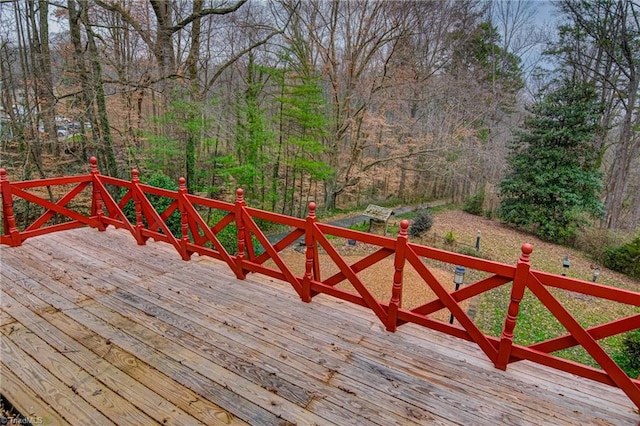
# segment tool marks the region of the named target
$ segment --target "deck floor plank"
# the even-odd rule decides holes
[[[54,374],[41,365],[6,336],[0,334],[1,362],[17,376],[22,382],[26,384],[67,421],[73,424],[96,425],[96,426],[114,424],[112,421],[63,382],[56,378]],[[44,413],[37,416],[45,417]]]
[[[507,372],[494,369],[484,354],[473,344],[409,324],[389,334],[369,310],[320,295],[306,305],[288,285],[270,278],[250,274],[246,281],[238,281],[224,263],[195,255],[190,262],[182,261],[171,245],[150,241],[140,248],[126,231],[77,229],[30,239],[18,248],[2,247],[0,279],[5,296],[0,324],[3,342],[3,368],[28,385],[37,374],[53,381],[61,363],[88,373],[87,383],[103,384],[121,397],[116,389],[128,383],[181,416],[208,424],[429,424],[558,424],[637,425],[639,418],[631,402],[620,390],[526,362],[510,365]],[[24,399],[42,399],[41,411],[48,406],[73,424],[83,424],[77,419],[68,419],[64,408],[46,393],[48,388],[28,386]],[[25,367],[14,361],[22,356],[32,360]],[[131,401],[146,416],[149,406]],[[36,360],[27,353],[37,350],[46,354]],[[65,346],[75,351],[63,354]]]
[[[133,426],[143,424],[163,423],[151,420],[153,419],[141,412],[123,396],[119,395],[99,381],[98,377],[81,368],[27,329],[22,325],[13,327],[11,335],[3,334],[10,339],[14,344],[26,353],[30,354],[39,364],[50,372],[75,393],[84,399],[116,424]]]
[[[201,375],[198,371],[207,371],[204,369],[194,370],[183,364],[184,358],[177,355],[174,351],[175,345],[169,343],[163,352],[148,345],[148,334],[133,336],[127,332],[132,324],[127,322],[126,318],[104,308],[93,300],[88,303],[84,303],[81,309],[76,309],[61,311],[77,322],[88,326],[112,345],[116,345],[140,359],[152,365],[159,370],[170,376],[175,380],[191,388],[196,392],[222,404],[233,408],[239,417],[261,424],[269,425],[277,422],[277,416],[256,406],[251,400],[239,396],[222,384],[212,381]],[[60,318],[56,324],[60,324]],[[102,296],[108,297],[107,293]],[[98,291],[97,296],[101,295]]]
[[[39,395],[14,374],[6,365],[0,362],[0,373],[2,392],[3,396],[7,398],[21,414],[33,423],[40,423],[50,425],[63,425],[67,424],[63,417],[55,411],[45,402],[41,399]]]
[[[411,417],[420,419],[431,418],[433,425],[436,418],[432,416],[428,417],[427,412],[418,407],[398,401],[383,407],[388,412],[383,417],[379,411],[380,399],[381,395],[377,395],[369,401],[357,398],[352,394],[341,389],[325,385],[323,389],[318,390],[318,385],[305,380],[305,389],[313,389],[321,397],[316,399],[314,406],[318,406],[320,411],[326,414],[336,411],[335,407],[328,406],[330,401],[345,408],[354,410],[354,424],[363,424],[363,418],[371,417],[376,418],[384,418],[384,424],[388,424],[394,416],[397,424],[409,424],[410,420],[405,413],[411,413]],[[150,323],[157,321],[155,317],[159,317],[163,314],[152,306],[145,309],[143,305],[136,305],[135,298],[121,293],[121,303],[109,304],[110,307],[130,317],[147,311],[147,315],[142,315],[142,319],[148,327]],[[179,337],[180,342],[187,343],[191,340],[189,334],[176,334],[172,332],[172,337]],[[205,340],[216,340],[216,347],[220,346],[221,335],[204,335]],[[314,361],[297,371],[297,376],[309,371],[309,367],[319,365]],[[279,395],[287,396],[281,386],[277,386],[273,383],[266,383],[267,387],[277,389]],[[182,321],[165,317],[160,323],[180,324]],[[275,368],[281,375],[292,357],[287,356],[287,363]],[[217,364],[224,364],[227,368],[237,371],[237,365],[221,362],[218,358]],[[260,343],[263,353],[269,352],[269,344],[264,341]],[[277,355],[271,360],[270,365],[278,362],[277,358],[284,355],[283,351],[279,350]],[[124,310],[125,304],[134,300],[134,309]],[[345,417],[333,419],[344,425]],[[191,343],[199,347],[203,342],[195,340]],[[243,356],[248,360],[252,360],[245,350]],[[232,329],[236,327],[229,324],[225,327]],[[308,401],[296,401],[296,398],[288,398],[299,403]],[[171,316],[171,312],[164,312],[165,316]],[[239,359],[240,366],[247,363]],[[194,332],[192,328],[187,328],[188,332]],[[176,305],[170,305],[169,308],[176,308]],[[199,324],[206,327],[206,323],[202,322]],[[369,393],[380,393],[369,390]],[[265,330],[264,324],[260,329]],[[395,413],[396,412],[402,413],[402,416]],[[194,311],[189,311],[192,316]],[[246,336],[245,333],[238,336]],[[266,382],[262,380],[262,386]],[[210,349],[207,354],[211,353]]]
[[[354,417],[359,416],[364,418],[379,417],[380,395],[369,389],[366,396],[370,400],[365,400],[356,397],[355,393],[348,391],[346,387],[333,387],[333,392],[325,388],[331,388],[325,384],[324,389],[316,390],[319,395],[330,395],[320,398],[323,404],[315,403],[316,406],[322,405],[322,412],[327,412],[327,402],[333,402],[339,404],[343,407],[354,411]],[[110,308],[118,310],[126,316],[136,315],[136,313],[145,312],[147,316],[143,315],[142,321],[146,320],[147,327],[152,321],[160,321],[160,324],[168,323],[173,324],[183,324],[182,320],[172,318],[171,312],[159,310],[152,305],[145,309],[144,304],[141,304],[137,297],[133,297],[121,294],[121,303],[109,304]],[[385,417],[385,424],[394,419],[399,424],[405,424],[415,421],[414,418],[421,420],[426,418],[430,418],[432,423],[436,422],[437,418],[429,415],[425,409],[398,399],[384,408],[388,411]],[[246,336],[250,335],[242,324],[236,325],[230,324],[225,321],[225,325],[220,324],[220,328],[225,328],[237,336],[244,337],[242,342],[246,342]],[[169,282],[173,282],[174,289],[169,288],[169,293],[158,294],[158,300],[162,299],[175,297],[175,293],[180,294],[177,299],[184,299],[182,292],[187,288],[179,283],[176,289],[175,279],[170,279]],[[321,365],[322,356],[318,359],[314,358],[309,359],[309,355],[304,354],[307,361],[304,367],[295,374],[299,376],[317,365]],[[283,341],[282,345],[286,347],[288,343],[281,339],[285,336],[279,336],[276,338],[267,336],[266,340],[261,340],[258,344],[264,354],[269,352],[269,341],[278,341],[278,338]],[[198,314],[194,311],[198,306],[192,308],[187,306],[180,308],[176,304],[171,304],[165,307],[174,311],[181,310],[186,315],[193,317],[198,317]],[[270,319],[268,315],[263,315],[259,326],[254,328],[262,339],[265,339],[264,334],[272,334],[268,331],[271,326],[267,324],[270,327],[265,326],[264,318]],[[307,339],[308,343],[301,339],[303,348],[305,344],[309,345],[313,352],[317,353],[317,339]],[[269,364],[277,364],[286,349],[280,348],[276,352]],[[351,373],[354,377],[358,377],[361,381],[365,377],[370,376],[377,379],[378,375],[367,375],[365,371],[357,371]],[[256,307],[254,306],[245,312],[243,308],[250,305],[244,304],[238,307],[240,311],[240,315],[246,315]],[[267,387],[275,387],[280,395],[286,396],[281,386],[276,386],[272,383],[267,383]],[[218,346],[220,343],[220,335],[205,336],[205,339],[216,341]],[[318,385],[305,381],[305,389],[317,389]],[[198,328],[201,329],[208,327],[207,321],[203,319],[198,324]],[[123,313],[123,307],[128,303],[132,303],[134,308]],[[336,368],[340,368],[340,365],[344,364],[344,359],[340,358],[334,363]],[[335,352],[337,347],[328,345],[327,352]],[[287,365],[285,364],[278,368],[278,372],[282,374]],[[179,341],[183,342],[188,339],[188,335],[181,335]],[[155,289],[159,284],[159,280],[157,277],[153,279]],[[235,330],[238,326],[244,333],[238,334]],[[161,321],[148,316],[158,317],[165,316]],[[185,330],[189,332],[194,332],[192,327]],[[291,356],[287,356],[287,363],[290,363]],[[363,335],[358,335],[356,340],[362,339]],[[201,343],[196,341],[194,344],[200,347]],[[274,328],[282,327],[285,325],[280,324]],[[159,277],[161,282],[166,280],[161,279],[166,277]],[[468,421],[476,418],[473,415]],[[337,391],[341,394],[336,398]],[[227,368],[233,368],[233,366],[227,366]],[[329,408],[329,412],[334,411]],[[406,415],[411,412],[411,416]],[[361,425],[363,420],[359,420]],[[117,294],[117,291],[111,294]],[[442,410],[446,407],[440,407]],[[153,300],[157,300],[154,296]],[[373,398],[370,394],[374,394]],[[239,314],[235,313],[234,316]]]
[[[252,403],[245,399],[239,398],[233,393],[208,380],[204,380],[196,373],[189,371],[178,362],[165,365],[158,361],[159,356],[153,350],[145,351],[142,342],[129,340],[131,352],[147,354],[151,353],[150,361],[158,363],[172,373],[174,377],[181,377],[195,387],[196,392],[206,395],[214,400],[220,400],[237,409],[245,418],[267,425],[273,424],[278,418],[264,410],[252,410]],[[102,330],[108,341],[114,342],[112,337],[124,334],[119,329],[113,330],[99,318],[95,318],[88,312],[82,312],[76,309],[72,309],[63,311],[74,319],[81,323],[86,324],[94,324],[93,330]],[[91,296],[100,297],[109,297],[108,292],[117,289],[109,284],[109,289],[105,292],[105,284],[92,279],[92,283],[97,285],[97,289],[83,284],[86,280],[82,277],[78,289],[85,292]],[[32,271],[39,270],[51,271],[55,273],[60,273],[56,268],[57,261],[48,258],[48,262],[35,262],[31,264]],[[69,273],[64,276],[59,276],[58,280],[76,283],[72,278],[73,274],[69,263],[61,262],[64,269],[69,269]],[[10,260],[5,256],[3,260],[4,265],[10,264]],[[91,305],[85,303],[82,310],[91,309]],[[33,304],[33,308],[42,308],[41,304]],[[233,419],[233,416],[226,415],[221,418]],[[90,303],[96,303],[90,298]],[[92,323],[92,319],[98,322]],[[89,274],[79,274],[84,275],[92,276]]]
[[[252,312],[256,312],[257,304],[250,304],[249,298],[235,307],[233,314],[229,314],[224,318],[230,318],[226,322],[226,327],[235,330],[239,330],[243,332],[240,336],[249,336],[253,334],[267,337],[267,341],[279,344],[280,355],[291,342],[295,334],[303,334],[298,338],[298,342],[297,348],[308,348],[296,355],[301,356],[311,361],[315,364],[326,364],[326,355],[324,357],[318,357],[318,344],[327,337],[316,334],[315,330],[305,327],[303,324],[295,326],[301,330],[286,332],[286,335],[276,335],[269,330],[281,330],[286,327],[286,324],[275,324],[271,321],[275,319],[268,315],[274,311],[267,311],[258,316],[261,317],[254,326],[250,326],[244,321]],[[355,353],[361,355],[361,348],[357,346],[357,341],[362,339],[364,335],[351,336],[355,341],[348,349],[342,348],[329,340],[324,351],[336,356],[332,364],[337,371],[346,374],[345,367],[351,365],[344,363]],[[380,378],[380,371],[384,369],[384,366],[378,365],[366,369],[360,368],[356,368],[348,370],[350,376],[355,378],[366,384],[371,384]],[[202,317],[205,312],[211,313],[211,305],[204,303],[204,299],[199,299],[197,306],[191,307],[185,306],[181,308],[176,303],[167,307],[172,307],[176,310],[181,310],[185,315],[190,313],[193,318]],[[406,416],[407,411],[415,414],[423,411],[423,416],[426,411],[418,405],[409,405],[399,400],[389,407],[389,412],[396,410]],[[465,420],[471,422],[477,420],[478,414],[482,412],[482,406],[478,409],[473,410],[471,417]],[[438,409],[442,410],[447,406],[451,406],[451,401],[446,401],[439,407],[430,406],[431,410]],[[451,387],[458,387],[460,396],[464,397],[464,388],[460,387],[455,381],[452,381]],[[489,398],[494,397],[490,383],[484,388]],[[203,327],[208,327],[206,320],[203,319],[197,323]],[[163,293],[158,297],[167,298],[171,298],[172,294]],[[376,386],[383,386],[388,383],[383,380]],[[194,312],[202,306],[204,306],[202,313]],[[370,404],[372,404],[379,399],[374,398],[370,398]],[[269,348],[272,346],[262,342],[262,347]],[[358,363],[359,366],[369,366],[366,362]],[[448,389],[446,392],[453,396],[452,389]],[[316,318],[310,317],[311,322],[322,318]],[[180,295],[182,296],[184,292],[180,286]],[[148,312],[161,315],[161,313],[150,311],[146,311]],[[347,387],[337,385],[338,389],[346,388]],[[347,394],[352,397],[354,393],[350,391]],[[373,357],[377,360],[379,359],[376,353]],[[401,379],[393,383],[403,383]],[[360,404],[359,411],[363,411],[363,407]],[[518,418],[522,413],[514,413]],[[411,376],[405,376],[405,382]],[[213,336],[211,337],[219,341],[219,338]],[[491,416],[495,414],[491,412],[487,414]],[[225,300],[225,306],[230,305]],[[504,424],[504,415],[501,420]],[[155,284],[157,288],[158,283],[156,280]],[[402,394],[399,390],[396,394]],[[413,403],[419,400],[414,399]],[[268,322],[263,319],[268,318]],[[344,333],[340,333],[344,338]],[[141,306],[140,309],[145,310]]]
[[[216,341],[216,348],[232,346],[231,350],[241,351],[245,359],[255,363],[260,362],[256,360],[257,352],[248,350],[233,344],[234,343],[220,334],[208,332],[207,327],[211,327],[201,314],[201,319],[198,323],[196,329],[190,328],[183,328],[184,331],[190,333],[201,330],[198,334],[201,339],[193,339],[190,334],[180,334],[180,342],[187,343],[190,339],[194,341],[191,344],[198,346],[202,345],[202,339],[212,341]],[[144,308],[144,305],[136,306],[136,299],[123,295],[121,304],[109,305],[112,309],[118,310],[123,314],[131,318],[137,312],[143,311],[158,318],[142,317],[148,327],[150,323],[157,322],[160,324],[168,323],[181,325],[184,321],[177,319],[169,318],[157,319],[162,316],[173,317],[172,312],[165,312],[159,311],[152,306],[147,309]],[[264,330],[269,330],[262,321],[259,334],[258,343],[252,344],[257,346],[262,354],[271,353],[272,359],[267,362],[271,370],[274,368],[285,377],[291,370],[290,365],[293,357],[287,356],[282,348],[274,348],[268,343],[272,340],[269,336],[265,336]],[[318,384],[307,380],[304,384],[305,389],[312,389],[317,393],[324,395],[329,394],[319,399],[325,402],[334,399],[335,387],[332,393],[330,387],[325,384],[324,388],[319,388]],[[375,410],[377,405],[379,405],[379,400],[375,401],[360,401],[349,401],[361,415],[366,409]],[[314,360],[310,365],[308,361],[299,369],[293,372],[294,376],[297,376],[299,381],[309,374],[309,369],[320,365]],[[391,414],[396,410],[404,415],[407,411],[415,413],[421,410],[417,407],[413,406],[409,407],[403,407],[403,404],[395,404],[388,407]],[[199,316],[195,311],[199,304],[194,306],[181,308],[184,314],[193,318]],[[213,353],[215,359],[218,364],[223,365],[230,369],[236,369],[233,364],[229,364],[225,359],[221,359]],[[239,334],[232,328],[236,327],[227,323],[223,328],[229,329],[231,333],[241,337],[247,337],[248,333]],[[352,395],[343,392],[340,396],[339,401],[343,403],[347,400],[354,399]],[[162,299],[171,298],[171,293],[166,293],[151,300],[156,301],[162,297]],[[123,313],[123,307],[128,303],[133,303],[134,306]],[[174,312],[178,309],[176,304],[171,304],[166,307]],[[401,417],[396,420],[404,423],[408,422],[406,418]],[[282,391],[282,387],[277,387],[279,395],[285,395]],[[324,369],[323,376],[327,376],[331,370]],[[242,343],[251,345],[251,343],[247,343],[247,339],[243,338]],[[158,283],[158,279],[154,279],[154,288]],[[282,364],[281,359],[286,358],[286,362]],[[184,300],[183,294],[177,298]],[[247,362],[239,361],[241,365]],[[180,294],[180,289],[175,292]],[[212,353],[208,350],[207,355]],[[328,377],[323,379],[328,381]],[[175,337],[175,333],[171,334]],[[386,417],[390,417],[389,413]]]
[[[263,334],[267,339],[260,342],[260,337],[256,338],[245,333],[239,334],[235,332],[240,338],[236,342],[210,330],[210,324],[202,319],[193,325],[188,326],[168,309],[185,314],[190,313],[192,317],[197,316],[194,312],[175,304],[166,305],[167,310],[150,307],[143,302],[136,305],[141,311],[152,313],[156,317],[148,319],[146,325],[161,318],[169,324],[176,324],[175,328],[164,330],[183,345],[206,348],[206,342],[216,342],[215,346],[202,350],[202,355],[213,362],[239,374],[255,383],[272,390],[278,394],[302,406],[308,406],[312,399],[322,399],[325,410],[330,402],[346,408],[353,407],[353,418],[371,413],[369,417],[380,417],[380,404],[364,400],[326,383],[331,379],[332,371],[326,370],[325,378],[313,378],[309,371],[323,365],[310,360],[308,354],[304,359],[288,354],[285,349],[274,345],[267,335]],[[395,410],[403,410],[402,406],[390,406],[386,413],[385,423],[394,419],[401,424],[407,422],[406,418],[397,414]],[[263,351],[255,351],[250,348],[258,343]],[[231,349],[242,355],[242,359],[229,353]],[[295,368],[291,366],[292,358],[299,358]],[[231,334],[235,330],[233,325],[222,326],[230,329]],[[364,424],[360,418],[357,423]],[[122,299],[131,300],[131,296]],[[222,351],[221,346],[228,349]],[[344,418],[336,420],[344,422]],[[296,381],[299,385],[293,386]],[[123,309],[121,304],[118,309]]]
[[[288,387],[295,387],[298,391],[287,392],[286,386],[281,385],[284,381],[271,372],[263,371],[259,381],[262,386],[255,386],[250,382],[245,383],[247,395],[247,399],[252,401],[261,400],[263,407],[276,407],[280,405],[289,406],[288,412],[277,413],[284,418],[297,411],[299,412],[291,418],[286,420],[301,422],[303,424],[315,422],[322,422],[322,418],[316,418],[303,410],[296,408],[295,402],[303,406],[309,402],[311,396],[292,397],[296,394],[305,394],[304,390],[296,385],[288,385]],[[139,338],[146,342],[153,342],[155,347],[167,347],[169,356],[178,356],[178,361],[185,363],[189,360],[203,365],[198,365],[197,371],[216,371],[219,376],[227,376],[222,379],[222,386],[236,386],[243,379],[230,370],[223,369],[216,364],[210,363],[197,353],[185,348],[180,351],[179,347],[182,336],[174,334],[175,341],[170,341],[159,335],[162,330],[153,331],[124,317],[110,321],[111,324],[122,330],[134,330]],[[84,305],[84,309],[95,312],[99,318],[116,318],[113,313],[95,306]],[[121,300],[116,300],[116,308],[128,302],[139,300],[135,296],[120,292]],[[152,305],[147,308],[148,313],[142,317],[141,322],[148,324],[148,319],[152,316],[159,315],[159,308]],[[103,296],[103,299],[110,299],[110,295],[93,294],[90,296]],[[169,324],[175,321],[185,322],[181,319],[169,318]],[[56,266],[51,262],[46,262],[47,267]],[[243,361],[244,366],[251,365]],[[167,316],[171,316],[171,312],[167,312]],[[274,381],[280,382],[279,386]],[[66,261],[64,265],[70,265]],[[276,388],[278,392],[273,393]],[[202,346],[203,342],[197,346]],[[135,312],[144,312],[144,310]]]
[[[176,406],[208,425],[243,425],[247,424],[219,406],[209,401],[194,391],[175,381],[152,366],[135,357],[132,353],[126,351],[61,312],[46,315],[49,322],[62,329],[73,338],[100,357],[113,364],[132,378],[155,392]]]
[[[226,370],[199,354],[197,348],[189,350],[160,335],[156,334],[124,317],[97,304],[86,307],[87,311],[92,313],[96,317],[104,318],[108,315],[108,322],[110,326],[121,331],[111,336],[111,340],[130,351],[140,354],[139,343],[133,341],[134,335],[155,350],[158,356],[166,357],[174,364],[180,364],[193,372],[197,372],[222,388],[243,399],[242,408],[246,410],[249,406],[253,407],[248,419],[254,422],[260,411],[271,412],[277,418],[281,418],[297,424],[327,424],[322,419],[306,411],[291,401],[287,400],[268,389],[263,388],[253,383],[231,371]]]
[[[471,376],[467,375],[449,379],[467,387],[469,386],[477,388],[484,395],[491,398],[508,398],[515,394],[518,395],[522,393],[515,383],[512,387],[513,392],[509,394],[495,392],[492,383],[496,381],[497,376],[501,374],[499,370],[491,369],[486,369],[490,365],[487,360],[483,358],[483,362],[480,367],[474,369],[475,373]],[[404,358],[401,363],[396,363],[395,367],[401,369],[405,369],[405,365],[413,365],[413,369],[409,370],[411,374],[420,374],[425,378],[429,378],[425,371],[424,367],[429,366],[429,371],[437,370],[434,358],[424,356],[417,362],[412,363],[412,358]],[[255,305],[252,305],[251,312],[245,311],[242,307],[247,305],[250,300],[250,294],[248,298],[238,301],[238,306],[234,306],[233,312],[240,312],[241,319],[247,319],[252,313],[261,318],[265,318],[270,312],[259,312]],[[307,329],[302,331],[307,335],[315,338],[311,340],[316,342],[323,337],[318,335],[314,329]],[[365,334],[361,336],[357,334],[352,338],[368,340],[374,351],[374,346],[379,346],[379,342],[371,341],[369,336]],[[210,306],[202,295],[202,290],[198,289],[198,306]],[[575,417],[575,410],[570,407],[566,407],[563,414],[568,419]],[[533,410],[539,410],[544,409],[544,405],[540,405],[540,401],[532,401],[528,406]],[[244,322],[239,322],[237,327],[246,333],[249,332]],[[185,285],[176,290],[182,295],[188,295]],[[550,406],[554,411],[556,416],[561,417],[562,416],[555,404]],[[447,369],[446,368],[434,372],[441,376],[447,373]],[[506,387],[510,385],[510,381],[507,375],[503,381]],[[513,412],[512,414],[516,419],[523,414],[521,412]],[[394,362],[394,357],[383,359],[383,362]],[[345,333],[350,331],[341,329],[340,334],[343,338]],[[357,351],[359,355],[364,352],[360,347]],[[227,302],[224,306],[232,306],[233,302]],[[241,289],[234,292],[234,295],[242,293]],[[468,358],[461,360],[461,362],[467,363]],[[355,374],[356,377],[363,377],[363,374]],[[528,401],[525,400],[522,404],[527,405]],[[304,323],[297,328],[304,328]],[[426,354],[430,351],[425,351],[420,354]],[[352,329],[354,325],[353,321],[350,325]],[[432,374],[430,379],[435,379]],[[381,338],[387,338],[386,334]],[[555,400],[554,395],[550,399]],[[218,299],[224,296],[217,296]],[[366,333],[367,329],[361,332]],[[479,377],[485,380],[478,380]],[[235,322],[232,327],[236,327]],[[222,293],[226,295],[231,293]]]
[[[66,334],[67,329],[52,327],[50,323],[45,320],[41,321],[29,321],[29,316],[31,312],[26,309],[20,309],[20,305],[13,303],[7,310],[20,321],[25,324],[29,324],[28,329],[19,330],[18,336],[23,335],[22,340],[28,341],[36,336],[46,342],[60,354],[66,357],[80,368],[85,370],[108,388],[99,390],[108,394],[113,391],[126,400],[122,405],[126,407],[129,402],[133,404],[147,416],[142,417],[132,410],[123,413],[125,420],[117,422],[121,424],[131,421],[135,424],[148,423],[147,415],[159,423],[171,425],[203,424],[172,404],[168,403],[165,397],[160,396],[132,378],[100,356],[91,351]],[[129,372],[137,363],[130,358],[124,364]],[[7,335],[16,336],[16,327],[10,325]],[[29,353],[40,354],[44,351],[34,347]],[[3,298],[11,303],[12,299],[3,294]],[[118,419],[112,413],[109,418]],[[55,311],[50,311],[51,316]]]

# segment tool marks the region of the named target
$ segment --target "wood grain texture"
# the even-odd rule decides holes
[[[65,425],[67,422],[58,413],[53,410],[30,387],[20,379],[4,364],[0,362],[0,382],[3,396],[13,403],[14,407],[26,418],[35,423],[41,422],[42,424],[53,425]]]
[[[3,392],[16,407],[34,406],[31,414],[73,424],[89,424],[104,420],[116,423],[237,425],[318,424],[354,425],[457,424],[491,425],[500,424],[637,425],[640,417],[620,390],[529,363],[510,364],[508,372],[496,370],[475,345],[410,324],[388,334],[371,311],[320,295],[305,305],[288,284],[251,274],[239,282],[224,263],[200,256],[184,262],[171,245],[150,241],[139,247],[126,231],[77,229],[33,238],[16,248],[0,247],[1,316]]]

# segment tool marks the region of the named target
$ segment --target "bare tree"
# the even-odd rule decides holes
[[[316,69],[321,70],[325,79],[329,113],[330,130],[324,140],[328,155],[326,162],[334,172],[325,182],[325,206],[330,209],[335,207],[337,198],[345,189],[358,183],[357,165],[362,153],[362,126],[364,117],[376,94],[385,87],[386,64],[393,55],[395,45],[404,27],[393,10],[395,3],[360,1],[342,1],[330,2],[313,1],[302,4],[299,10],[301,20],[309,30],[304,34],[311,49],[307,57],[299,60],[315,60]],[[303,34],[290,34],[289,37],[298,37]]]
[[[135,3],[130,4],[124,1],[118,2],[108,2],[97,0],[96,3],[105,9],[119,14],[122,18],[142,39],[155,57],[157,65],[157,73],[154,77],[157,81],[165,82],[169,79],[178,77],[178,60],[174,46],[174,36],[180,32],[195,21],[199,21],[203,17],[213,15],[223,15],[232,13],[239,9],[248,0],[239,0],[227,7],[217,7],[213,6],[207,7],[203,4],[193,7],[192,12],[186,16],[177,18],[176,11],[180,10],[175,0],[149,0],[149,4],[152,10],[155,21],[151,26],[139,21],[131,12],[131,8]]]
[[[32,37],[31,40],[31,51],[34,57],[33,62],[37,67],[37,72],[33,75],[37,79],[36,92],[38,104],[48,141],[53,151],[57,153],[58,149],[57,138],[57,129],[55,121],[55,116],[56,98],[54,92],[51,57],[49,38],[49,5],[47,0],[33,0],[27,1],[27,7]]]
[[[42,142],[39,130],[40,113],[38,107],[39,81],[36,76],[39,65],[31,47],[33,38],[31,25],[34,21],[30,16],[30,9],[22,1],[0,4],[3,31],[0,51],[2,64],[0,68],[2,80],[2,101],[4,109],[11,119],[20,148],[24,153],[22,171],[22,175],[26,178],[31,175],[32,165],[36,167],[40,177],[46,177],[42,159]],[[53,138],[57,137],[54,130]]]
[[[640,139],[637,132],[640,59],[640,7],[636,2],[629,0],[614,1],[600,0],[585,3],[571,0],[565,0],[560,3],[560,10],[569,19],[569,24],[561,28],[561,39],[555,46],[554,52],[562,61],[564,71],[583,81],[592,82],[600,90],[602,102],[605,106],[603,125],[605,131],[602,135],[601,150],[607,172],[607,181],[605,197],[605,217],[603,223],[607,228],[616,229],[625,226],[623,222],[624,205],[628,198],[635,203],[640,202],[640,198],[635,194],[629,192],[632,166],[640,162]],[[625,225],[634,229],[637,222]],[[607,145],[607,140],[611,141],[611,146]]]

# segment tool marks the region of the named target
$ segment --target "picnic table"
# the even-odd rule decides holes
[[[373,225],[384,225],[384,235],[386,236],[388,221],[391,216],[394,215],[394,211],[390,208],[387,208],[372,204],[369,204],[365,210],[363,215],[369,218],[369,225],[368,232],[370,232]]]

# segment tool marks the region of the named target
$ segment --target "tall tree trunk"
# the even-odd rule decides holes
[[[88,0],[79,0],[81,15],[81,19],[85,28],[87,39],[87,44],[92,71],[92,75],[93,79],[92,84],[97,106],[97,126],[93,126],[93,131],[99,133],[102,140],[101,149],[102,153],[106,160],[107,174],[116,177],[119,175],[117,165],[116,158],[111,135],[102,76],[102,70],[99,55],[90,21],[88,15]]]
[[[173,23],[173,14],[172,10],[174,2],[171,0],[149,0],[155,14],[157,27],[155,44],[153,50],[159,66],[160,90],[162,97],[162,105],[165,112],[167,109],[167,103],[173,89],[174,88],[171,77],[176,74],[176,65],[175,54],[172,37],[174,33],[171,27]]]
[[[73,60],[75,70],[80,83],[81,91],[79,96],[83,111],[80,117],[81,129],[81,143],[82,155],[84,162],[88,161],[87,146],[87,136],[84,127],[84,122],[94,122],[93,105],[91,88],[89,83],[90,79],[89,72],[86,67],[84,53],[84,49],[82,44],[80,23],[81,21],[80,11],[76,9],[76,4],[75,0],[67,0],[67,5],[69,17],[69,24],[71,40],[75,54]],[[95,136],[95,132],[92,132],[94,141],[97,146],[97,141]]]
[[[622,209],[628,184],[628,178],[632,161],[638,156],[640,147],[637,138],[633,138],[633,127],[632,122],[636,106],[636,102],[640,79],[634,69],[629,84],[629,92],[625,110],[625,115],[623,119],[622,127],[615,151],[615,156],[609,181],[605,206],[607,214],[606,219],[607,228],[612,229],[617,229],[620,224]]]
[[[199,113],[201,110],[202,95],[198,77],[198,70],[197,66],[199,57],[201,32],[201,19],[197,18],[192,22],[191,39],[191,45],[186,63],[190,86],[190,98],[195,107],[190,109],[188,120],[193,121],[202,119]],[[200,138],[201,127],[191,125],[187,130],[187,137],[185,149],[185,163],[187,186],[189,192],[193,193],[197,187],[196,176],[196,145]],[[203,0],[195,0],[193,3],[193,14],[200,14],[203,8]]]
[[[18,2],[15,9],[15,17],[18,29],[17,39],[20,62],[20,67],[24,75],[29,77],[29,79],[23,79],[23,83],[21,89],[24,95],[24,111],[22,112],[9,108],[10,112],[15,115],[16,122],[23,123],[21,141],[26,145],[25,174],[28,168],[29,154],[30,152],[38,170],[41,178],[46,178],[42,165],[42,148],[37,117],[32,114],[37,103],[38,81],[33,77],[35,64],[33,55],[28,55],[29,50],[27,47],[32,40],[29,22],[31,20],[23,18],[21,6]],[[14,93],[15,104],[18,105],[18,95]],[[28,85],[31,79],[35,87]],[[28,11],[24,15],[26,16],[30,15]]]
[[[401,171],[399,184],[398,193],[398,197],[401,202],[405,202],[407,200],[406,191],[406,169],[403,167],[401,167]]]
[[[634,232],[640,228],[640,184],[636,184],[636,193],[634,197],[633,208],[630,223],[629,229]]]
[[[32,63],[38,71],[32,76],[35,83],[36,104],[40,113],[50,151],[57,154],[57,130],[55,120],[55,98],[53,90],[53,84],[51,72],[51,58],[49,45],[48,22],[48,2],[45,0],[37,0],[37,7],[35,0],[29,0],[27,5],[31,32],[30,40],[32,49],[31,50],[33,56]]]

